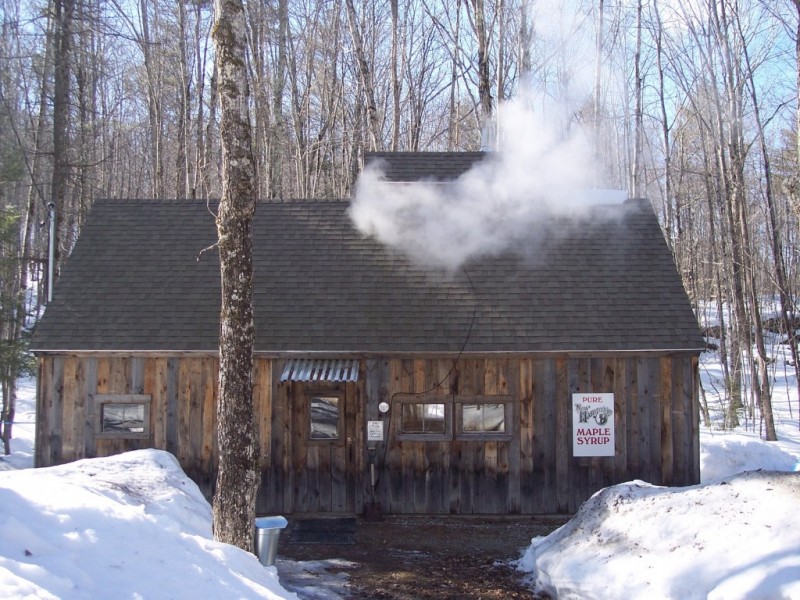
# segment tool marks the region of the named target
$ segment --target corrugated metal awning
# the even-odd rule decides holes
[[[359,359],[289,359],[282,372],[280,381],[307,382],[354,382],[358,380],[359,370]]]

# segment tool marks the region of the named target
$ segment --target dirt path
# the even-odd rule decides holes
[[[368,600],[520,599],[543,598],[534,594],[521,582],[521,575],[508,562],[519,558],[533,536],[546,535],[563,523],[565,519],[448,517],[400,517],[392,516],[377,522],[358,520],[354,545],[301,544],[281,542],[278,554],[283,558],[306,561],[339,558],[355,563],[356,567],[344,569],[349,575],[351,599]]]

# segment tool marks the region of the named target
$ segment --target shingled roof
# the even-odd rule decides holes
[[[700,351],[705,344],[650,203],[632,199],[623,204],[598,206],[572,227],[557,216],[542,224],[537,243],[521,253],[509,253],[468,263],[463,271],[447,274],[426,269],[356,230],[349,219],[347,201],[304,201],[258,204],[254,226],[256,352],[366,355],[373,353],[539,352]],[[204,201],[103,200],[96,203],[56,286],[54,298],[37,328],[32,346],[37,352],[88,351],[217,352],[220,285],[216,250],[201,252],[216,242],[214,217]]]
[[[369,166],[379,164],[387,182],[413,182],[423,180],[448,181],[454,180],[467,171],[475,164],[482,161],[493,154],[482,152],[370,152],[365,154],[365,164]]]

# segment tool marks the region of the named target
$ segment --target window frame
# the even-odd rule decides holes
[[[454,439],[462,441],[509,441],[513,439],[514,411],[515,397],[508,395],[474,395],[470,396],[456,396],[453,404],[458,405],[454,411],[455,417],[455,435]],[[463,416],[463,405],[487,405],[485,404],[503,405],[504,409],[505,431],[501,432],[483,431],[464,431]]]
[[[406,398],[402,398],[395,401],[399,406],[398,427],[396,439],[400,441],[451,441],[453,438],[453,405],[452,396],[429,396],[423,396]],[[405,432],[403,429],[403,409],[404,405],[443,405],[444,411],[444,421],[445,431],[441,433],[419,432]]]
[[[321,390],[307,391],[305,395],[306,399],[307,417],[305,429],[305,437],[309,445],[333,445],[335,446],[344,445],[344,424],[345,392],[332,389],[330,390]],[[316,438],[312,437],[312,401],[317,398],[336,398],[338,410],[337,421],[337,437],[333,438]]]
[[[95,394],[93,397],[95,417],[96,435],[96,439],[149,439],[151,428],[151,408],[152,396],[143,394]],[[119,431],[103,431],[104,418],[103,411],[105,405],[119,405],[122,404],[139,405],[143,406],[143,432]]]
[[[400,409],[397,419],[397,429],[396,440],[401,441],[512,441],[514,437],[514,406],[516,399],[513,395],[456,395],[440,396],[424,395],[417,397],[406,397],[395,400]],[[444,420],[446,430],[442,433],[416,433],[403,431],[403,406],[408,404],[443,404],[445,413]],[[463,431],[463,418],[462,407],[466,404],[503,404],[506,430],[502,432],[491,432],[487,431],[467,432]]]

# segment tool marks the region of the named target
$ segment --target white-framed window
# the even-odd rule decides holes
[[[94,398],[97,438],[106,438],[147,439],[150,434],[150,412],[151,396],[139,394],[96,394]]]

